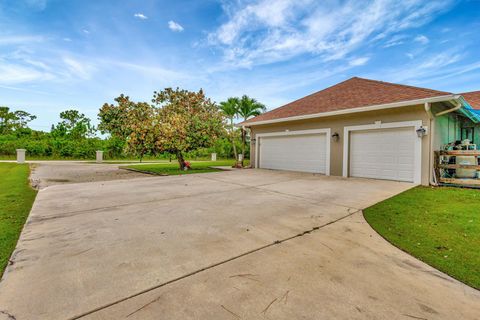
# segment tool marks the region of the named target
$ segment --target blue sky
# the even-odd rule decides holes
[[[453,1],[381,0],[376,1],[294,0],[221,1],[87,0],[0,0],[0,104],[28,111],[39,116],[31,127],[46,130],[57,120],[59,112],[71,108],[79,109],[95,121],[98,110],[104,102],[112,102],[121,92],[137,100],[149,101],[154,90],[178,86],[192,90],[203,88],[208,96],[217,101],[233,96],[247,94],[266,104],[271,109],[354,76],[421,86],[452,92],[480,90],[480,0]]]

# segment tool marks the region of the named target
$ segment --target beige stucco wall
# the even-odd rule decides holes
[[[363,125],[372,124],[376,121],[380,121],[383,123],[407,121],[421,120],[424,126],[429,126],[429,119],[423,105],[416,106],[388,109],[370,112],[365,112],[313,119],[272,124],[255,126],[251,126],[251,135],[252,139],[256,139],[256,134],[261,133],[268,133],[288,130],[293,131],[298,130],[319,129],[330,128],[332,133],[339,132],[340,138],[338,142],[331,141],[330,168],[330,175],[342,176],[343,164],[343,147],[344,139],[343,135],[345,126]],[[430,147],[430,134],[422,138],[422,184],[429,185],[429,170],[430,159],[429,155]],[[251,164],[255,167],[255,146],[252,140],[251,151]]]

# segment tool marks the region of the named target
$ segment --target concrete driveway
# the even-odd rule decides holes
[[[480,314],[480,294],[393,247],[375,233],[364,220],[360,210],[411,187],[405,183],[359,179],[345,179],[306,174],[257,170],[238,171],[171,177],[158,177],[49,186],[40,191],[13,258],[0,285],[0,319],[138,319],[322,319],[386,319],[477,319]]]

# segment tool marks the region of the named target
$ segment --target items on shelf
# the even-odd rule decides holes
[[[457,141],[446,145],[442,147],[443,150],[435,152],[436,156],[435,169],[435,174],[436,180],[441,184],[464,186],[479,187],[480,185],[480,151],[477,150],[476,145],[471,144],[469,140],[465,140],[463,141]]]

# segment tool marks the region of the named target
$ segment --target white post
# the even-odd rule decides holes
[[[25,156],[26,150],[24,149],[16,149],[17,155],[17,163],[24,163],[25,161]]]
[[[217,154],[215,153],[211,153],[211,161],[217,161]]]
[[[243,154],[238,154],[238,162],[242,162],[243,158]]]
[[[103,151],[97,150],[96,153],[96,163],[102,163],[103,161]]]

